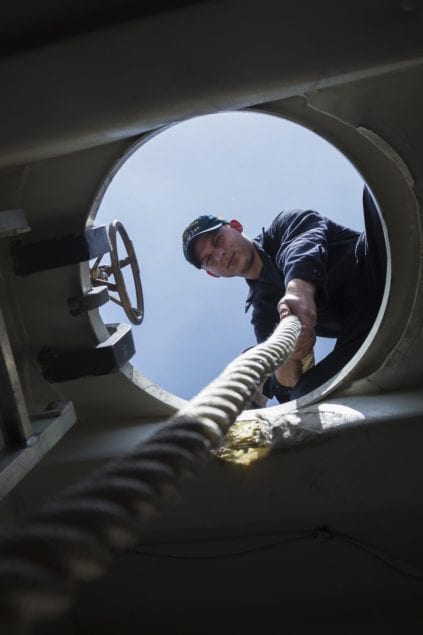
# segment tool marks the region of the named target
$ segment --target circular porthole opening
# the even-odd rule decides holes
[[[184,228],[199,214],[211,214],[241,221],[246,236],[253,239],[283,210],[314,210],[335,222],[359,233],[364,229],[362,198],[364,181],[352,164],[332,145],[306,128],[275,116],[249,112],[239,112],[199,117],[168,128],[142,142],[117,171],[105,193],[96,216],[96,224],[108,224],[117,219],[123,224],[131,238],[140,266],[145,306],[144,322],[133,330],[137,353],[130,362],[151,380],[171,393],[188,400],[216,377],[231,360],[256,342],[249,313],[245,314],[245,304],[248,288],[242,277],[215,279],[189,265],[183,257],[181,239]],[[314,350],[316,364],[333,350],[336,340],[332,337],[317,337]],[[121,308],[109,302],[99,312],[106,323],[127,321]],[[125,274],[130,297],[135,297],[132,277]],[[267,406],[280,403],[274,398],[267,402]]]

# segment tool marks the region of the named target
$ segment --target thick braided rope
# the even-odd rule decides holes
[[[111,462],[87,479],[66,491],[57,499],[48,503],[39,513],[0,537],[0,618],[4,621],[24,621],[29,624],[38,619],[54,618],[69,607],[78,581],[94,579],[104,574],[114,553],[135,545],[139,539],[140,526],[160,511],[176,492],[182,477],[193,474],[221,441],[223,435],[249,401],[260,383],[289,356],[293,349],[301,328],[298,318],[288,317],[281,322],[267,341],[247,351],[230,363],[222,373],[145,442],[128,455]]]

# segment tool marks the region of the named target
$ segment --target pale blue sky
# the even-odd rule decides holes
[[[116,218],[123,223],[134,244],[140,265],[145,303],[145,320],[140,326],[132,326],[137,351],[131,362],[150,379],[178,396],[190,398],[220,373],[227,363],[255,341],[249,314],[243,313],[247,287],[243,279],[214,279],[192,267],[184,260],[181,247],[181,234],[186,225],[197,215],[207,213],[240,220],[247,236],[254,237],[284,208],[314,209],[340,223],[361,231],[363,227],[362,202],[363,180],[348,160],[326,141],[303,127],[273,116],[245,112],[203,116],[171,127],[147,141],[126,162],[114,178],[106,193],[97,216],[96,224],[107,224]],[[105,322],[128,322],[123,310],[109,302],[100,312]],[[318,359],[330,349],[330,343],[319,339],[316,351]]]

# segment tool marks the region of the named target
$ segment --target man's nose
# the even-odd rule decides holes
[[[225,249],[223,248],[217,248],[215,252],[215,259],[219,262],[222,260],[225,254]]]

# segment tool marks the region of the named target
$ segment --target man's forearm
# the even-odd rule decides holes
[[[278,382],[283,386],[290,388],[294,387],[297,383],[301,376],[302,372],[302,364],[300,360],[294,359],[288,359],[282,366],[278,367],[275,371],[275,376]]]
[[[277,308],[281,319],[291,314],[296,315],[300,320],[302,328],[296,347],[293,354],[293,358],[302,360],[312,350],[315,342],[315,328],[317,313],[315,301],[314,297],[316,292],[316,283],[310,281],[299,279],[292,279],[287,285],[285,294],[278,303]]]

